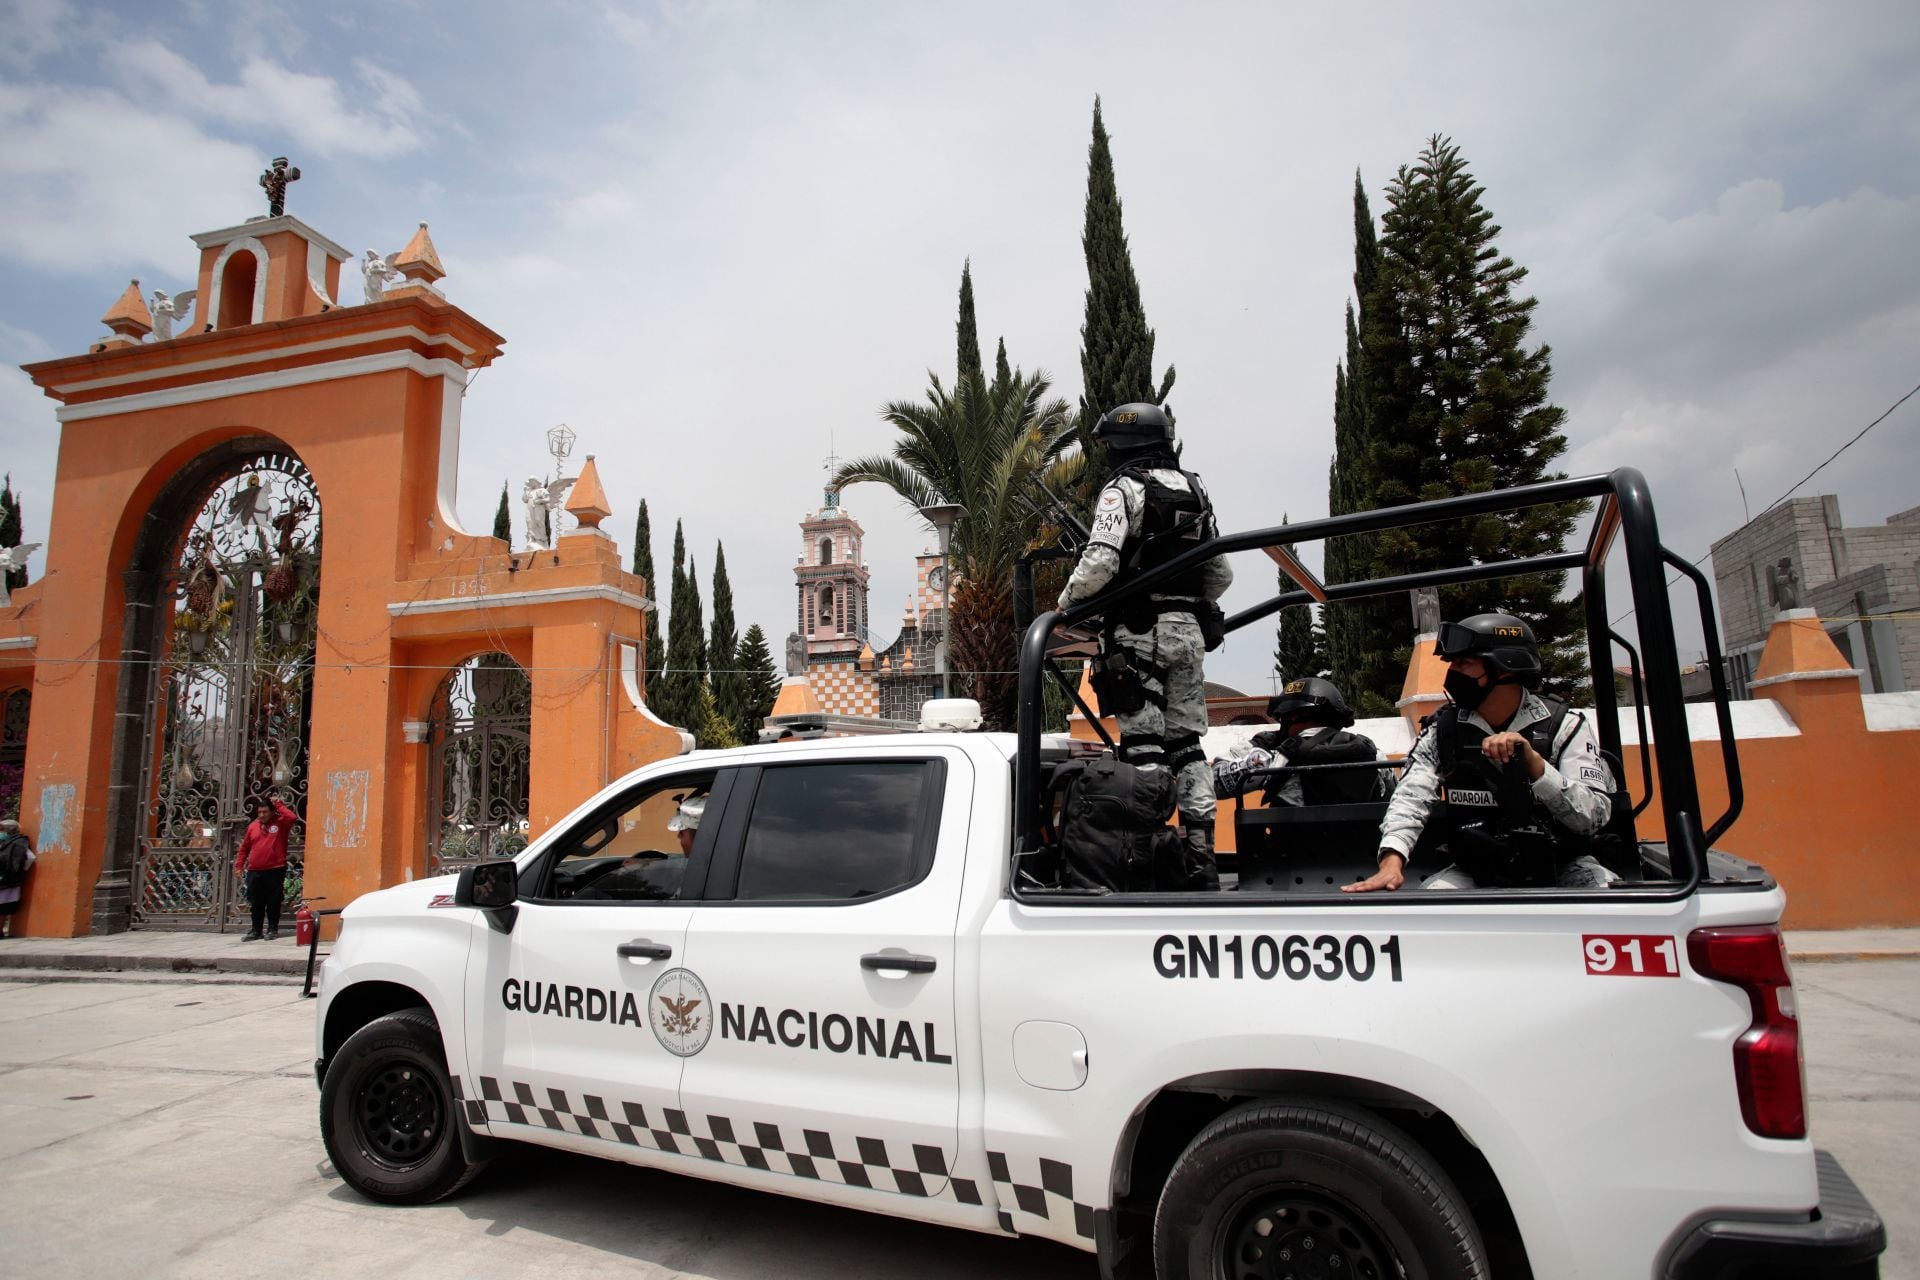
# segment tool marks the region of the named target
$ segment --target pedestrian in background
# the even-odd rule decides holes
[[[276,796],[257,800],[254,807],[255,816],[242,837],[235,862],[235,873],[243,877],[245,893],[251,912],[251,930],[242,940],[276,939],[285,883],[288,841],[292,826],[303,820]]]
[[[19,909],[28,872],[36,859],[27,837],[19,831],[18,822],[13,819],[0,819],[0,937],[12,936],[12,918]]]

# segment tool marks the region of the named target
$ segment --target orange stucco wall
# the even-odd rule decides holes
[[[681,737],[631,702],[620,677],[620,639],[641,647],[649,619],[638,603],[648,584],[622,570],[612,541],[587,530],[562,538],[555,551],[510,555],[505,544],[449,526],[440,507],[441,455],[449,369],[458,375],[491,362],[502,340],[436,295],[415,289],[366,307],[289,310],[304,297],[275,249],[266,323],[157,343],[115,347],[30,367],[34,379],[64,404],[112,407],[104,401],[127,396],[128,410],[63,423],[43,577],[0,612],[0,640],[34,637],[30,648],[0,648],[0,683],[31,678],[34,696],[21,817],[41,856],[19,923],[27,933],[64,936],[88,932],[104,856],[125,601],[124,579],[145,516],[169,481],[211,446],[244,435],[276,440],[305,464],[320,496],[323,536],[308,764],[306,893],[334,904],[425,872],[426,744],[406,741],[405,722],[422,719],[447,670],[477,653],[501,649],[530,670],[533,682],[532,821],[536,834],[617,773],[681,749]],[[200,396],[189,403],[165,403],[182,387]]]

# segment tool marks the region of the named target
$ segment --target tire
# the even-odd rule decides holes
[[[1153,1223],[1154,1254],[1160,1280],[1274,1280],[1286,1276],[1367,1280],[1481,1280],[1489,1275],[1479,1232],[1458,1190],[1436,1162],[1403,1132],[1368,1112],[1331,1101],[1244,1105],[1216,1119],[1193,1140],[1168,1176]]]
[[[410,1009],[376,1019],[353,1034],[330,1061],[321,1090],[320,1121],[327,1154],[346,1183],[371,1200],[394,1204],[428,1204],[452,1194],[479,1172],[484,1164],[465,1159],[456,1126],[460,1124],[437,1023],[425,1009]]]

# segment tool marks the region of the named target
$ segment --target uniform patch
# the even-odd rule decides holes
[[[1446,792],[1446,799],[1450,804],[1477,807],[1497,807],[1497,802],[1492,792],[1483,790],[1450,789]]]
[[[1091,529],[1090,541],[1111,547],[1118,550],[1124,542],[1128,531],[1128,523],[1123,494],[1118,487],[1109,487],[1103,490],[1098,501]]]

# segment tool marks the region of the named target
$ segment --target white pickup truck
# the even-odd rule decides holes
[[[1652,521],[1632,472],[1508,493],[1514,503],[1599,497],[1586,584],[1591,602],[1616,532],[1626,529],[1670,844],[1638,845],[1638,874],[1609,890],[1328,893],[1243,849],[1221,893],[1068,893],[1035,874],[1045,776],[1067,747],[1038,728],[1039,683],[1062,618],[1043,614],[1027,633],[1019,734],[924,733],[700,752],[650,766],[607,787],[515,857],[366,895],[351,905],[320,982],[316,1062],[325,1146],[345,1181],[373,1199],[413,1204],[453,1193],[508,1141],[531,1142],[780,1193],[981,1231],[1045,1237],[1098,1253],[1104,1275],[1134,1277],[1873,1277],[1885,1232],[1839,1166],[1810,1143],[1792,986],[1778,930],[1785,895],[1758,867],[1705,851],[1663,596],[1666,559],[1642,554]],[[1371,839],[1339,840],[1335,813],[1314,837],[1355,857],[1346,879],[1372,870]],[[697,795],[705,812],[686,854],[667,822]],[[1285,528],[1288,542],[1343,531],[1361,516]],[[1279,600],[1362,595],[1309,581]],[[1222,551],[1277,544],[1267,530],[1220,539]],[[1265,814],[1240,815],[1251,845]]]

